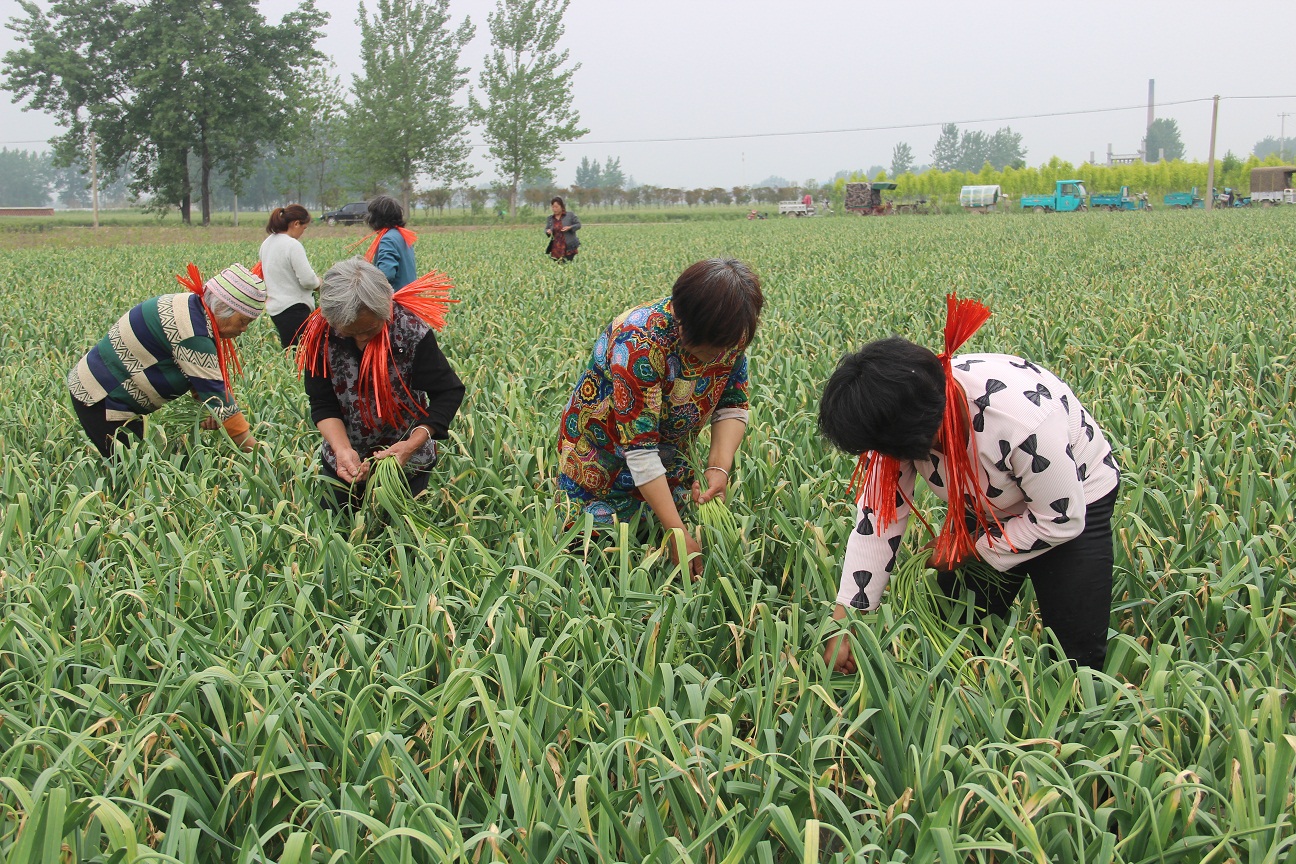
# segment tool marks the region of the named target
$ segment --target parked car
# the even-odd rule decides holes
[[[357,203],[350,203],[336,210],[326,212],[322,214],[321,218],[327,225],[348,224],[353,224],[365,221],[368,207],[364,201]]]

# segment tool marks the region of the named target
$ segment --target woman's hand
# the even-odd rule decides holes
[[[407,438],[373,454],[372,458],[376,460],[392,456],[396,458],[401,466],[405,467],[414,454],[432,438],[431,431],[425,426],[419,425],[413,430]]]
[[[207,431],[212,431],[221,428],[221,423],[216,417],[209,415],[202,418],[200,422],[200,429]]]
[[[694,482],[692,489],[692,495],[694,503],[703,504],[717,497],[727,501],[727,493],[728,475],[718,469],[713,468],[705,471],[702,476],[708,483],[705,492],[699,482]]]
[[[844,674],[850,674],[855,672],[857,667],[850,649],[850,645],[845,633],[841,632],[829,639],[824,655],[825,664],[832,671]],[[839,604],[835,608],[832,616],[834,620],[844,620],[847,614],[845,607]]]
[[[703,569],[702,548],[696,539],[684,528],[675,528],[668,531],[666,541],[668,546],[668,550],[672,563],[679,565],[679,557],[678,540],[681,534],[684,540],[685,553],[688,558],[688,570],[691,576],[695,581],[702,575]]]
[[[344,481],[352,484],[363,481],[367,478],[369,471],[369,462],[362,462],[354,448],[334,449],[338,476]]]
[[[551,230],[553,229],[546,228],[544,233],[548,236],[552,236],[553,231]]]

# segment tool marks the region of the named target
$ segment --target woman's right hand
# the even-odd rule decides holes
[[[357,452],[352,448],[335,449],[335,455],[338,476],[344,481],[352,484],[363,481],[368,476],[368,464],[360,459]]]
[[[551,229],[546,228],[545,232],[547,236],[552,236],[552,229]]]
[[[676,528],[668,531],[667,538],[668,550],[672,563],[679,565],[679,557],[678,538],[681,533],[684,539],[685,553],[688,559],[688,569],[691,576],[695,581],[702,575],[703,567],[702,548],[698,542],[686,528]]]

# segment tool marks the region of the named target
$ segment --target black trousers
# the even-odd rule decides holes
[[[142,417],[136,417],[128,421],[114,421],[106,419],[106,400],[102,400],[94,405],[86,406],[74,397],[71,397],[72,406],[91,443],[96,447],[104,458],[108,458],[112,453],[117,443],[130,444],[129,434],[133,434],[137,439],[142,439],[144,432],[144,421]]]
[[[300,303],[291,306],[279,313],[270,317],[276,329],[283,349],[287,349],[297,343],[300,329],[313,310],[308,304]]]
[[[1111,521],[1119,487],[1087,506],[1084,531],[1078,536],[1002,574],[1003,587],[993,586],[975,579],[963,578],[963,586],[973,591],[976,608],[986,614],[1004,616],[1026,579],[1030,577],[1044,625],[1053,631],[1066,655],[1078,664],[1101,670],[1105,661],[1112,595],[1114,554]],[[957,596],[956,573],[940,573],[939,584],[947,596]]]
[[[352,511],[362,506],[364,491],[367,483],[349,484],[342,480],[335,469],[321,458],[320,465],[320,474],[327,479],[328,492],[320,502],[325,509]],[[412,495],[417,495],[426,490],[429,484],[431,475],[431,466],[424,469],[405,473]]]

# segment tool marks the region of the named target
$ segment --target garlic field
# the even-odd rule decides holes
[[[104,464],[75,422],[64,374],[137,301],[181,289],[173,278],[191,260],[206,274],[257,257],[257,229],[245,241],[79,246],[77,233],[4,244],[0,268],[0,861],[235,862],[932,862],[1296,862],[1296,441],[1295,211],[858,219],[592,226],[572,266],[547,261],[537,231],[426,232],[415,247],[420,268],[447,271],[461,300],[439,342],[469,390],[428,494],[445,538],[323,511],[307,400],[266,319],[240,339],[246,373],[235,386],[263,449],[246,456],[178,401],[150,418],[145,442]],[[989,303],[995,314],[965,349],[1021,354],[1067,380],[1108,433],[1125,476],[1116,515],[1116,589],[1106,670],[1071,669],[1049,642],[1028,589],[1008,620],[964,627],[944,656],[888,604],[849,623],[859,672],[831,675],[821,658],[852,510],[846,488],[854,463],[816,435],[818,393],[842,352],[894,332],[936,348],[948,289]],[[600,328],[625,307],[664,296],[685,265],[718,254],[747,259],[764,278],[766,310],[751,353],[752,421],[737,460],[731,504],[741,535],[707,532],[704,578],[683,579],[646,529],[628,524],[612,541],[575,543],[554,503],[557,419]],[[347,240],[310,229],[302,239],[318,272],[346,254]]]

